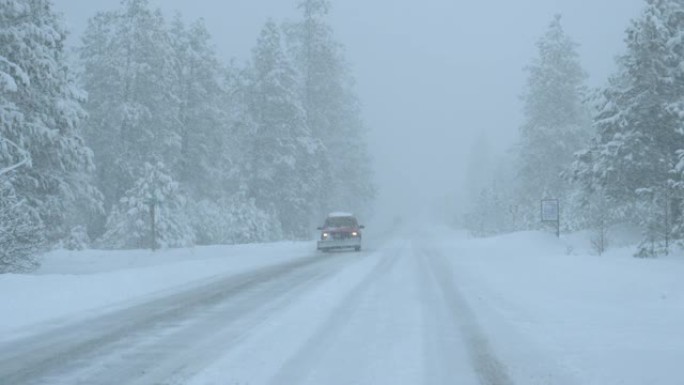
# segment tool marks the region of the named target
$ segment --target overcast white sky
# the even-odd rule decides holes
[[[464,176],[464,165],[469,147],[478,133],[486,131],[495,149],[501,150],[513,141],[522,117],[519,96],[522,92],[525,80],[523,69],[535,54],[535,43],[555,14],[561,12],[567,32],[579,43],[582,62],[591,77],[589,85],[600,86],[614,69],[614,57],[623,51],[624,31],[630,21],[643,8],[644,0],[420,0],[333,0],[332,23],[339,39],[346,47],[349,61],[353,64],[366,121],[371,130],[370,137],[380,194],[380,210],[408,210],[450,194],[456,201]],[[170,13],[177,9],[189,19],[204,18],[213,35],[218,52],[227,59],[246,60],[260,28],[269,17],[279,20],[296,18],[295,0],[152,0]],[[98,11],[115,8],[119,0],[53,0],[72,32],[72,41],[77,42],[88,18]]]

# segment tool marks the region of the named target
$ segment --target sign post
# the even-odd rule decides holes
[[[541,217],[543,223],[555,223],[556,227],[556,234],[559,239],[560,235],[560,203],[558,199],[546,199],[541,201]]]
[[[157,246],[157,242],[156,217],[156,209],[159,203],[159,201],[154,197],[144,201],[150,208],[150,247],[152,251],[156,251]]]

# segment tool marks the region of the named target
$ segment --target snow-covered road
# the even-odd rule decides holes
[[[348,256],[344,260],[341,255],[328,258],[306,258],[223,278],[214,278],[212,282],[114,312],[3,345],[0,350],[0,378],[3,384],[157,384],[195,372],[205,364],[236,345],[254,329],[298,297],[353,260]]]
[[[621,306],[638,314],[641,304],[659,312],[647,318],[632,318],[644,324],[629,337],[616,319],[588,319],[583,309],[609,306],[615,287],[603,292],[599,284],[591,287],[600,302],[578,301],[573,291],[587,285],[574,277],[585,272],[584,266],[576,269],[573,256],[547,256],[558,246],[544,236],[526,235],[505,240],[509,247],[525,249],[526,257],[515,260],[494,240],[481,242],[457,238],[412,235],[389,241],[367,252],[300,255],[238,272],[228,272],[133,301],[85,318],[79,318],[15,338],[0,340],[0,384],[135,384],[191,385],[324,384],[461,384],[465,385],[554,384],[637,384],[648,378],[655,384],[673,383],[671,371],[684,350],[681,343],[645,346],[646,352],[659,358],[658,363],[620,374],[605,371],[635,357],[629,341],[616,342],[617,336],[645,339],[649,322],[672,329],[684,318],[678,310],[683,301],[669,280],[683,271],[680,261],[644,262],[621,258],[583,261],[601,275],[601,265],[627,277],[614,279],[613,286],[621,288],[633,285],[628,272],[637,271],[645,278],[657,273],[659,281],[645,285],[660,294],[664,287],[672,289],[668,304],[662,299],[640,298]],[[582,359],[602,360],[597,354],[607,340],[614,355],[601,364]],[[607,327],[590,339],[585,337],[594,325],[611,323],[619,327],[616,332]],[[533,260],[544,273],[524,274],[531,266]],[[650,332],[650,340],[667,342]],[[561,324],[556,317],[566,317]]]
[[[0,351],[0,377],[5,384],[168,384],[174,383],[215,384],[269,383],[280,384],[345,384],[356,383],[435,384],[450,383],[457,378],[461,384],[510,384],[505,368],[489,348],[486,338],[478,328],[440,259],[427,254],[411,241],[397,241],[376,252],[319,255],[226,277],[164,297],[6,344]]]

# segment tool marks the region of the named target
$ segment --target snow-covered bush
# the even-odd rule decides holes
[[[208,200],[200,200],[202,201],[189,203],[187,207],[188,212],[188,216],[195,235],[196,241],[198,245],[204,245],[227,244],[233,243],[230,237],[230,219],[229,214],[220,206],[216,203]]]
[[[228,198],[215,202],[204,200],[194,203],[188,204],[187,209],[191,225],[194,231],[197,244],[202,245],[227,244],[238,244],[273,241],[282,239],[283,235],[282,229],[275,213],[267,213],[256,206],[254,199],[247,199],[244,193],[238,193]]]
[[[80,225],[73,227],[69,235],[63,242],[63,247],[68,250],[84,250],[88,248],[91,242],[85,226]]]
[[[230,232],[229,230],[228,238],[234,243],[241,244],[248,243],[265,242],[278,240],[283,238],[281,225],[274,213],[268,213],[258,208],[253,198],[247,198],[243,193],[239,193],[228,199],[220,203],[225,209],[228,215]]]
[[[506,204],[505,198],[501,192],[493,186],[483,188],[476,200],[464,218],[465,226],[473,237],[486,237],[511,231],[511,226],[510,213]]]
[[[106,232],[102,238],[103,246],[115,248],[142,248],[151,246],[155,241],[154,248],[181,247],[194,245],[194,234],[186,214],[186,201],[178,185],[169,174],[164,165],[159,162],[155,164],[145,163],[142,177],[136,181],[134,187],[127,191],[125,195],[111,213],[107,221]],[[154,219],[154,235],[152,231]]]

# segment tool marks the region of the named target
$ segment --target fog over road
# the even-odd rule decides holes
[[[171,293],[155,296],[110,313],[0,345],[0,378],[3,384],[280,384],[513,384],[505,358],[499,356],[469,305],[472,300],[456,280],[450,260],[457,257],[419,237],[384,242],[373,250],[360,253],[315,254],[284,263],[181,288]]]

